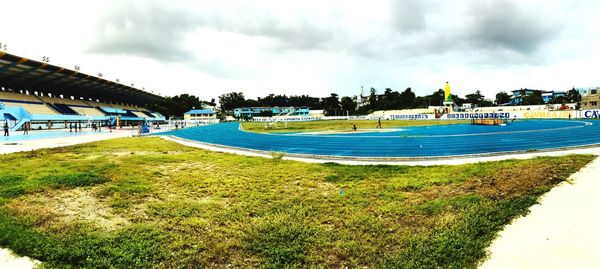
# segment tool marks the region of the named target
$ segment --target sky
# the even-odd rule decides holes
[[[276,94],[326,96],[333,92],[343,96],[359,95],[363,86],[366,96],[372,86],[382,93],[386,87],[401,91],[409,87],[419,95],[425,95],[443,87],[448,80],[454,93],[463,96],[478,90],[492,100],[497,92],[526,88],[549,90],[565,90],[575,87],[600,86],[600,77],[597,70],[600,63],[600,1],[578,0],[453,0],[378,0],[370,1],[336,0],[270,1],[156,0],[16,1],[0,0],[2,19],[0,23],[0,43],[7,44],[7,52],[40,61],[44,55],[50,57],[50,63],[69,68],[79,65],[83,73],[94,75],[102,72],[104,79],[115,80],[165,96],[188,93],[207,100],[232,91],[243,92],[247,98]]]

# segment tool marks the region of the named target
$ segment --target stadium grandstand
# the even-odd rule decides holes
[[[119,126],[138,125],[144,122],[149,123],[159,123],[165,121],[165,117],[158,113],[147,109],[148,105],[161,101],[162,97],[144,91],[139,89],[108,80],[44,62],[40,62],[0,51],[0,118],[2,124],[7,123],[10,129],[14,131],[25,125],[32,129],[66,128],[68,124],[73,123],[81,124],[85,126],[93,122],[105,126]]]

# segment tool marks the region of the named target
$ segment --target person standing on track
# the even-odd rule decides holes
[[[9,130],[8,123],[6,120],[3,127],[4,131],[4,136],[9,136]]]

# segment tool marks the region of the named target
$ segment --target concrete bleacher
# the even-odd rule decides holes
[[[92,107],[85,107],[71,106],[71,108],[81,115],[94,116],[104,116],[105,114],[96,108]]]
[[[151,112],[145,108],[141,107],[137,107],[128,105],[109,103],[97,101],[93,101],[87,100],[86,101],[82,101],[88,106],[95,107],[103,107],[119,109],[124,110],[128,110],[134,112]],[[142,115],[142,113],[140,113],[139,117],[150,117],[147,115]]]
[[[24,94],[11,92],[4,91],[0,91],[0,100],[1,100],[22,101],[40,103],[42,102],[37,96],[33,95]]]
[[[50,103],[45,103],[54,110],[61,114],[68,115],[77,115],[79,114],[75,111],[69,106],[65,104],[55,103],[54,104]]]
[[[52,109],[42,102],[37,96],[10,92],[0,91],[0,102],[1,102],[8,106],[17,106],[21,107],[26,110],[32,114],[55,115],[60,113]]]
[[[40,97],[40,99],[48,103],[68,105],[67,106],[71,109],[80,115],[91,116],[93,117],[98,116],[104,116],[106,115],[94,106],[101,106],[101,104],[96,104],[90,101],[93,104],[90,104],[83,100],[77,100],[65,98],[49,97]]]
[[[78,100],[68,99],[49,97],[41,97],[42,100],[49,103],[57,103],[69,105],[69,107],[81,115],[94,116],[104,116],[105,114],[97,108],[106,107],[132,111],[132,113],[138,117],[148,118],[149,116],[141,112],[142,111],[150,112],[144,108],[130,106],[126,105],[116,104],[101,102],[87,100]]]
[[[51,97],[43,96],[39,96],[40,99],[45,102],[48,103],[69,105],[89,107],[90,106],[83,101],[81,100],[76,100],[64,98]]]
[[[133,114],[139,117],[144,118],[148,118],[149,116],[141,112],[135,111],[131,111]]]
[[[107,103],[94,101],[88,101],[90,100],[86,101],[85,102],[89,105],[95,107],[111,107],[111,105]]]
[[[144,108],[131,106],[118,104],[111,104],[112,107],[126,110],[137,111],[149,111]]]
[[[92,103],[97,106],[100,107],[107,107],[128,111],[132,112],[129,116],[133,117],[134,116],[141,118],[156,118],[157,116],[153,114],[148,110],[144,108],[120,104],[116,104],[97,102],[89,102],[87,103]],[[145,114],[144,112],[148,113],[150,114]]]
[[[152,113],[148,110],[144,108],[125,105],[119,104],[115,104],[102,102],[90,101],[86,101],[87,104],[94,107],[101,108],[102,110],[106,110],[105,108],[121,110],[128,112],[124,116],[126,117],[143,118],[147,119],[162,118]]]
[[[99,121],[105,121],[120,116],[121,122],[146,120],[151,121],[164,121],[165,117],[159,114],[154,114],[145,108],[128,105],[110,103],[86,100],[45,96],[0,90],[0,103],[6,106],[0,106],[0,109],[16,120],[12,124],[18,129],[17,123],[25,122],[25,121],[43,125],[49,122],[53,122],[60,125],[66,122],[79,122],[88,120]]]
[[[19,106],[21,107],[31,114],[55,115],[59,115],[59,113],[54,110],[50,108],[46,105],[42,103],[38,104],[20,103],[14,103],[6,102],[5,104],[9,106]]]
[[[92,101],[86,101],[90,106],[99,107],[107,107],[125,110],[142,111],[148,111],[144,108],[131,106],[126,105],[109,103]]]

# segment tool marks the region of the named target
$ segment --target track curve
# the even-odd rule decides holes
[[[316,134],[297,133],[269,134],[256,133],[240,130],[239,123],[224,123],[169,132],[162,134],[219,146],[232,147],[257,151],[280,152],[291,154],[357,158],[419,158],[498,154],[514,152],[600,145],[600,125],[592,121],[544,120],[525,120],[511,123],[507,126],[481,126],[465,124],[455,125],[431,126],[405,127],[386,132],[379,132]]]

